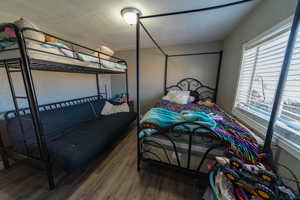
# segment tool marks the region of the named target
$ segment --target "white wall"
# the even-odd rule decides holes
[[[242,45],[246,42],[254,38],[294,14],[297,0],[263,0],[261,4],[250,13],[230,35],[224,40],[224,56],[220,79],[218,99],[218,104],[227,111],[231,112],[233,107],[236,88],[237,88],[242,52]],[[283,149],[279,148],[279,151],[275,151],[278,162],[286,165],[293,170],[300,180],[300,161]],[[288,176],[288,172],[285,172],[284,176]]]
[[[165,57],[156,49],[141,49],[141,62],[140,66],[141,70],[140,81],[140,89],[141,111],[143,113],[153,106],[163,94],[164,74],[164,69]],[[174,84],[183,78],[192,77],[201,80],[205,84],[215,88],[216,74],[218,63],[218,55],[203,55],[201,56],[180,57],[174,58],[170,58],[168,63],[168,85]],[[164,47],[164,50],[169,54],[196,53],[196,52],[219,51],[222,49],[222,42],[213,42],[209,43],[205,43],[193,45],[187,45]],[[120,51],[115,54],[127,60],[129,67],[128,73],[129,75],[129,92],[132,97],[136,99],[136,50],[130,50],[128,51]],[[112,94],[126,91],[118,86],[125,84],[124,77],[112,75]]]

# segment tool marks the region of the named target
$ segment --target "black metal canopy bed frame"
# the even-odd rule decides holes
[[[142,28],[146,34],[165,57],[164,74],[164,90],[165,94],[171,89],[173,88],[181,90],[196,91],[201,96],[199,89],[204,88],[214,95],[209,97],[215,101],[217,96],[219,81],[220,71],[222,63],[222,58],[223,52],[204,52],[189,54],[185,54],[171,55],[167,54],[153,37],[142,22],[143,19],[158,18],[168,16],[179,15],[189,13],[201,12],[209,10],[215,10],[250,2],[256,0],[244,0],[222,5],[198,9],[167,13],[145,16],[141,16],[138,13],[138,21],[136,27],[136,54],[137,70],[136,74],[137,82],[137,108],[138,116],[137,127],[138,125],[137,134],[137,169],[140,170],[142,162],[145,163],[155,164],[161,166],[175,169],[179,171],[190,173],[194,175],[201,176],[206,174],[199,171],[202,165],[210,152],[215,149],[220,147],[220,145],[212,145],[207,148],[203,155],[201,161],[197,163],[196,168],[191,169],[191,162],[193,142],[193,137],[198,129],[203,128],[200,124],[194,128],[187,137],[185,150],[187,155],[186,165],[184,167],[179,159],[178,150],[181,147],[178,147],[176,141],[171,136],[171,134],[178,125],[182,125],[182,123],[176,124],[163,131],[159,130],[155,134],[163,137],[169,142],[169,149],[165,148],[159,141],[152,141],[148,142],[162,149],[162,153],[161,155],[165,157],[164,161],[157,153],[144,148],[146,144],[145,139],[140,139],[140,133],[145,129],[140,127],[140,100],[139,96],[140,88],[140,65],[141,67],[140,58],[140,29]],[[188,78],[181,80],[175,85],[169,87],[167,86],[168,58],[182,56],[204,55],[208,55],[213,54],[219,55],[219,61],[216,84],[215,88],[211,88],[205,85],[198,80],[192,78]],[[298,6],[292,27],[287,49],[286,52],[281,75],[278,85],[274,104],[264,145],[263,152],[272,155],[271,146],[274,124],[276,120],[277,112],[276,106],[280,101],[285,78],[287,74],[287,70],[291,57],[292,49],[295,41],[296,33],[300,18],[300,6]],[[171,149],[173,158],[175,158],[175,163],[170,161],[167,151]],[[204,98],[208,96],[203,96]],[[147,154],[150,156],[145,156]]]
[[[34,130],[35,138],[39,154],[31,154],[29,148],[22,152],[15,152],[19,155],[40,162],[46,170],[50,187],[51,189],[55,186],[50,158],[44,134],[43,126],[40,113],[42,111],[49,111],[74,105],[91,102],[96,100],[107,99],[108,95],[105,84],[105,92],[100,92],[100,87],[99,74],[122,74],[126,76],[126,86],[127,102],[129,98],[128,89],[128,80],[127,65],[126,61],[120,58],[74,43],[51,34],[30,28],[19,29],[15,24],[8,24],[5,26],[12,28],[16,34],[16,42],[19,47],[1,50],[0,55],[15,51],[20,55],[6,59],[5,56],[0,59],[0,68],[4,68],[6,72],[15,109],[11,111],[6,112],[5,118],[16,117],[19,121],[20,129],[24,136],[24,128],[21,121],[22,116],[30,114],[30,116]],[[33,81],[32,70],[59,72],[89,74],[95,74],[97,91],[97,95],[76,99],[43,105],[39,105],[36,93],[36,89]],[[92,56],[99,61],[91,63],[80,61],[76,58],[71,58],[65,55],[48,52],[37,48],[28,47],[28,41],[32,41],[41,44],[47,44],[43,41],[38,41],[32,38],[27,37],[23,34],[28,31],[39,32],[46,36],[50,36],[72,47],[72,49],[65,49],[74,53],[80,53],[83,55],[89,55],[76,49],[81,49],[85,52],[93,52],[98,54],[98,57]],[[26,95],[21,96],[16,93],[12,76],[13,73],[21,73]],[[125,65],[127,69],[121,70],[108,69],[103,67],[103,59],[101,55],[109,56],[111,60],[105,60],[108,62]],[[5,168],[9,168],[8,156],[8,152],[4,145],[0,135],[0,145],[1,155]],[[35,57],[31,57],[31,52],[40,53],[49,56],[56,56],[52,59],[36,59]],[[19,100],[27,100],[28,104],[28,108],[22,108],[19,105]],[[62,62],[56,61],[60,58],[73,59],[75,63]],[[26,138],[22,138],[24,139],[24,145],[27,149],[26,141]]]

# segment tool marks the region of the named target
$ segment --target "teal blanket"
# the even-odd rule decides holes
[[[176,126],[175,129],[177,131],[187,131],[187,129],[191,129],[191,130],[196,126],[195,124],[212,129],[216,127],[216,122],[210,116],[203,112],[197,111],[186,110],[179,113],[164,109],[160,108],[153,108],[148,112],[146,114],[141,121],[141,124],[151,124],[155,126],[157,126],[161,128],[166,128],[170,127],[175,124],[185,122],[192,122],[190,125],[186,124],[181,126]],[[147,129],[149,130],[142,131],[138,137],[142,138],[146,135],[148,136],[153,134],[156,130],[151,130]],[[195,123],[194,126],[192,123]]]

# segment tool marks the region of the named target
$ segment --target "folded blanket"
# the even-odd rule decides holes
[[[74,52],[66,45],[62,43],[56,42],[46,42],[48,43],[44,43],[41,45],[47,48],[57,48],[59,51],[60,52],[64,55],[68,57],[74,58],[75,57],[76,59],[76,56]]]
[[[188,122],[194,122],[198,124],[200,124],[206,127],[210,128],[214,128],[216,127],[216,123],[215,120],[210,117],[210,116],[203,112],[195,111],[183,111],[180,113],[183,119]]]
[[[151,125],[153,126],[160,127],[160,129],[164,129],[169,128],[175,124],[186,122],[193,122],[190,124],[186,123],[186,124],[178,126],[175,127],[176,132],[191,132],[195,127],[199,127],[199,125],[211,129],[216,127],[216,122],[209,116],[203,112],[191,111],[183,111],[179,113],[160,108],[152,108],[151,110],[147,112],[143,119],[141,120],[141,124],[142,126],[147,125],[147,126]],[[145,130],[140,133],[139,137],[141,138],[145,136],[145,135],[149,136],[155,133],[155,131],[151,130]]]
[[[99,58],[92,56],[81,53],[78,53],[78,58],[83,61],[88,62],[93,62],[98,63],[99,62]]]
[[[194,122],[198,120],[201,121],[202,125],[208,127],[212,130],[209,135],[214,138],[223,141],[226,146],[228,147],[229,151],[235,154],[235,156],[249,163],[256,163],[259,150],[259,146],[256,140],[249,130],[240,125],[236,120],[222,110],[218,106],[210,107],[191,103],[182,105],[169,102],[170,101],[162,100],[156,105],[156,107],[150,110],[141,121],[140,127],[144,130],[139,137],[147,136],[149,134],[155,134],[156,130],[163,130],[172,124],[179,122],[182,120],[188,121],[190,120]],[[189,129],[184,129],[185,127],[181,126],[178,132],[176,129],[173,133],[185,133],[190,134]],[[208,119],[213,119],[217,125],[209,124],[214,123]],[[205,113],[206,115],[198,114],[200,113]],[[174,123],[170,121],[174,119]],[[209,121],[211,123],[206,124]],[[159,110],[159,112],[155,111]]]

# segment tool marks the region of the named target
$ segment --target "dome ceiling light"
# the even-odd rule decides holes
[[[142,14],[141,11],[133,7],[126,7],[121,10],[121,15],[124,19],[129,25],[133,25],[137,23],[137,14]]]

